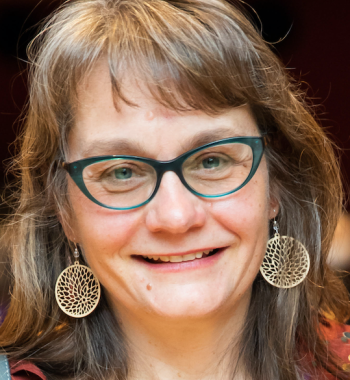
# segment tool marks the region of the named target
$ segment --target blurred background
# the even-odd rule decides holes
[[[302,80],[302,86],[317,107],[319,120],[337,145],[342,149],[341,164],[345,187],[350,177],[350,59],[350,0],[245,0],[247,8],[266,41],[272,44],[271,48],[276,52],[295,78]],[[61,0],[0,0],[0,178],[0,190],[4,190],[5,178],[5,164],[13,151],[13,142],[20,129],[22,120],[21,111],[27,99],[26,72],[26,46],[35,35],[40,21],[61,4]],[[346,269],[350,269],[350,221],[345,215],[337,231],[337,254],[333,259],[334,265]],[[0,206],[0,218],[7,213],[6,207]],[[0,272],[0,293],[2,288]]]

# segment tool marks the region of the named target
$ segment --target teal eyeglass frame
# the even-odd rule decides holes
[[[131,210],[142,206],[150,202],[156,194],[159,188],[164,173],[171,171],[177,175],[184,186],[192,193],[203,198],[219,198],[234,193],[246,185],[254,175],[259,165],[263,155],[266,144],[266,137],[233,137],[212,142],[189,151],[170,161],[159,161],[152,159],[137,156],[117,155],[91,157],[70,163],[62,162],[62,166],[69,174],[78,187],[84,194],[89,199],[96,204],[102,207],[115,210]],[[88,166],[92,164],[111,159],[130,159],[148,164],[154,168],[157,175],[157,179],[155,187],[149,198],[145,201],[135,206],[122,208],[118,207],[111,207],[100,202],[91,195],[86,186],[83,179],[83,170]],[[204,149],[219,145],[229,144],[230,143],[238,143],[247,145],[251,147],[253,154],[253,163],[249,174],[245,181],[238,187],[231,191],[216,195],[208,195],[202,194],[196,191],[189,186],[184,177],[182,171],[182,166],[188,157]]]

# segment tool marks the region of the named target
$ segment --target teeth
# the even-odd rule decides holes
[[[164,262],[169,262],[170,260],[169,256],[160,256],[160,260]]]
[[[187,254],[189,255],[182,256],[182,261],[191,261],[195,259],[196,257],[196,255],[194,254]]]
[[[183,256],[170,256],[170,262],[182,262],[183,260],[182,261]]]
[[[149,256],[143,256],[143,258],[148,259],[155,261],[170,262],[174,262],[174,263],[178,262],[193,261],[193,260],[202,258],[204,256],[202,255],[207,256],[215,250],[205,250],[205,251],[193,253],[187,255],[179,256],[153,256],[147,255]]]

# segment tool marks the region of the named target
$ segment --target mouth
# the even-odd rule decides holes
[[[157,264],[176,263],[188,262],[193,261],[197,261],[214,255],[223,249],[224,248],[218,248],[211,250],[207,250],[191,253],[186,255],[166,256],[156,256],[152,255],[142,256],[143,260],[144,260],[149,263],[153,264]]]

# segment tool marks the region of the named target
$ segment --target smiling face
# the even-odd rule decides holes
[[[244,313],[248,304],[252,285],[264,256],[268,234],[268,220],[274,216],[273,205],[268,197],[268,175],[264,156],[257,171],[247,185],[233,194],[217,199],[200,198],[187,190],[174,172],[165,172],[157,194],[148,204],[132,210],[118,211],[101,207],[89,200],[69,177],[69,194],[73,207],[74,217],[68,237],[80,244],[88,263],[104,287],[109,300],[119,312],[148,313],[164,317],[202,317],[240,307]],[[236,136],[260,136],[255,121],[248,107],[235,108],[215,117],[210,116],[201,111],[192,111],[177,113],[161,106],[135,85],[130,84],[127,96],[139,107],[131,107],[121,102],[117,111],[113,101],[110,78],[106,67],[102,64],[96,67],[84,85],[80,89],[75,125],[69,136],[69,162],[93,156],[122,154],[140,156],[164,161],[173,159],[200,143]]]

